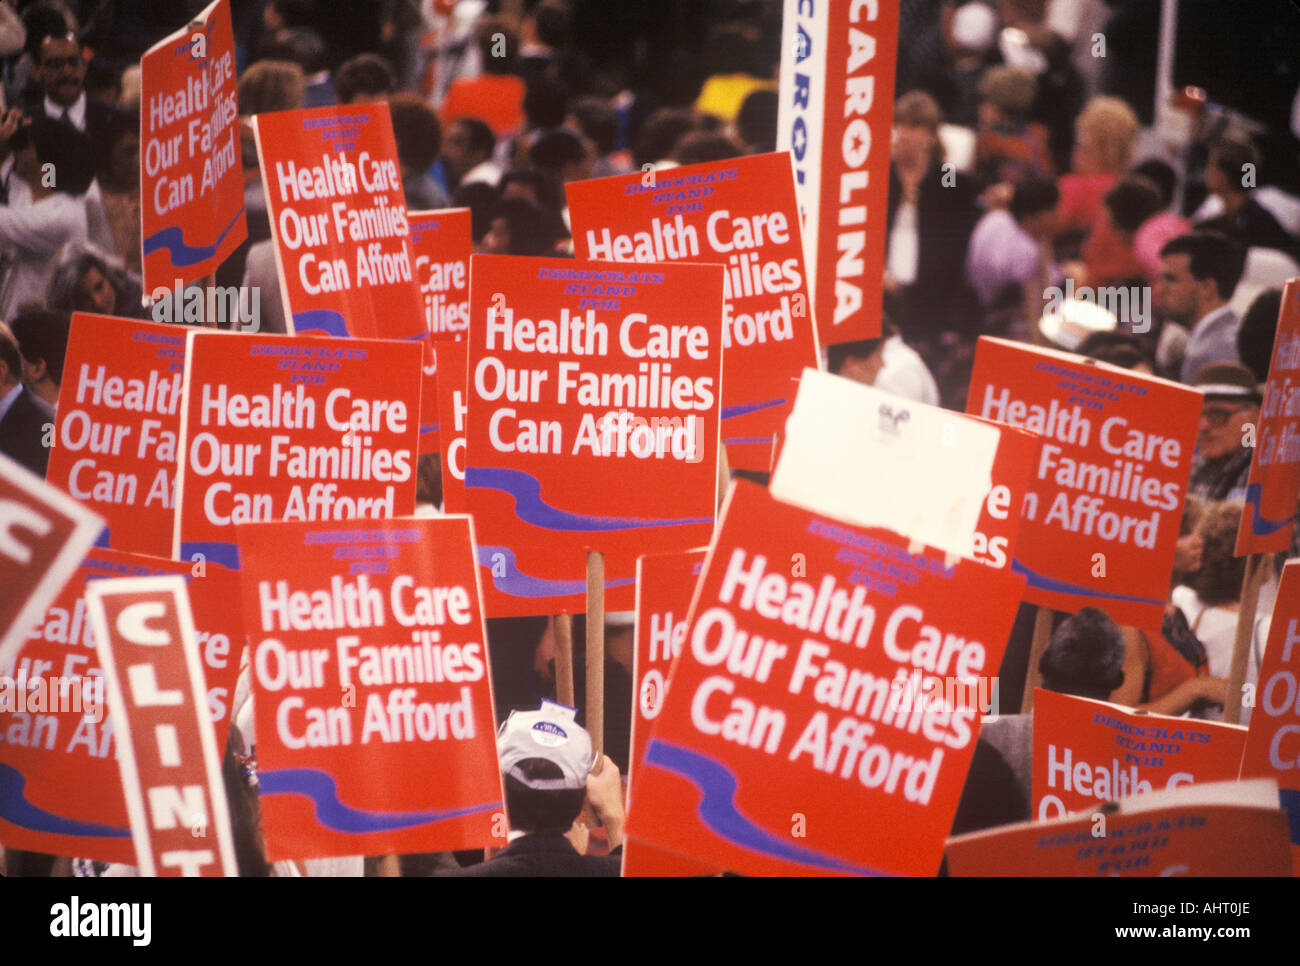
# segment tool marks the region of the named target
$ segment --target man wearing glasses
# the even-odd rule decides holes
[[[24,108],[29,117],[42,115],[68,125],[91,140],[86,150],[107,144],[108,128],[112,120],[113,110],[105,105],[89,99],[85,92],[86,64],[81,45],[72,34],[47,36],[42,40],[34,55],[35,76],[38,82],[40,99],[30,103]]]
[[[1199,498],[1215,501],[1244,501],[1262,397],[1254,376],[1247,367],[1234,363],[1217,363],[1200,368],[1193,385],[1202,391],[1204,397],[1188,492]]]

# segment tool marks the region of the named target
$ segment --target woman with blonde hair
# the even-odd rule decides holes
[[[1114,97],[1098,96],[1089,100],[1075,122],[1075,142],[1072,155],[1072,171],[1059,179],[1060,199],[1057,210],[1058,234],[1084,235],[1091,231],[1103,216],[1103,199],[1127,169],[1131,161],[1138,130],[1138,117],[1125,102]]]

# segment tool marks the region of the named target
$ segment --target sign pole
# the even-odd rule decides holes
[[[570,707],[576,707],[574,689],[572,633],[572,620],[569,614],[553,615],[552,625],[556,654],[555,660],[556,696],[558,702]]]
[[[591,736],[594,749],[598,755],[603,752],[604,669],[605,650],[604,627],[605,612],[604,601],[604,553],[590,550],[587,555],[586,628],[586,715],[587,729]]]
[[[1034,690],[1040,683],[1038,665],[1050,641],[1052,630],[1054,613],[1051,608],[1037,606],[1029,662],[1026,670],[1025,687],[1021,705],[1021,713],[1032,712]]]
[[[1239,606],[1235,640],[1229,673],[1223,722],[1233,724],[1239,723],[1242,701],[1242,691],[1248,660],[1260,590],[1268,571],[1268,555],[1251,553],[1247,558]]]

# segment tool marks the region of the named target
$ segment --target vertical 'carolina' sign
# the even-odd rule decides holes
[[[170,556],[173,521],[176,450],[185,350],[185,331],[174,326],[84,313],[73,313],[56,422],[55,440],[46,478],[104,516],[107,524],[107,544],[119,549],[161,556]]]
[[[239,527],[244,613],[249,638],[257,723],[260,795],[268,855],[271,859],[452,850],[491,844],[502,800],[487,646],[468,516],[383,521],[366,526],[274,523]]]
[[[1258,436],[1252,457],[1245,507],[1238,535],[1236,554],[1265,553],[1288,550],[1292,543],[1298,497],[1300,493],[1300,279],[1292,279],[1285,285],[1271,362],[1261,408]]]
[[[229,0],[215,0],[190,23],[151,47],[141,59],[140,154],[144,291],[172,288],[176,281],[186,284],[213,272],[246,238],[243,176],[237,123],[236,68]]]
[[[605,553],[607,608],[630,610],[638,554],[686,549],[709,541],[715,511],[722,306],[722,266],[674,264],[639,266],[570,260],[475,255],[472,262],[465,485],[480,544],[478,548],[489,617],[583,611],[585,604],[585,554],[589,549]]]
[[[418,287],[414,286],[408,219],[388,107],[381,103],[262,114],[253,118],[286,313],[293,333],[311,332],[324,335],[413,339],[428,335]]]
[[[253,521],[375,519],[411,513],[414,508],[416,431],[420,397],[422,345],[395,341],[315,339],[191,331],[188,335],[184,400],[182,410],[174,555],[186,560],[204,559],[239,568],[232,525]]]
[[[886,219],[899,4],[885,0],[784,0],[777,148],[793,152],[797,195],[804,220],[808,265],[819,337],[823,345],[879,336],[887,225]]]
[[[722,437],[731,467],[764,472],[770,470],[773,436],[781,430],[802,368],[818,366],[816,331],[812,322],[802,240],[788,154],[776,153],[679,167],[670,170],[576,182],[567,186],[576,252],[580,257],[609,261],[645,263],[687,261],[724,263],[723,385]],[[593,284],[580,291],[598,308],[611,290]]]
[[[1103,608],[1118,624],[1160,629],[1201,405],[1200,392],[1165,380],[1097,364],[1078,356],[981,336],[978,345],[967,404],[968,413],[1039,433],[1043,440],[1025,499],[1013,568],[1028,577],[1025,601],[1072,613],[1088,605]]]
[[[94,627],[118,741],[117,751],[138,867],[142,876],[238,876],[225,792],[213,731],[207,717],[204,679],[183,577],[173,576],[99,581],[87,587],[87,605]]]

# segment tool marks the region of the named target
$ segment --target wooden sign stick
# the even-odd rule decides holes
[[[1025,687],[1020,710],[1022,714],[1032,711],[1034,690],[1040,683],[1041,679],[1038,668],[1042,655],[1050,642],[1052,632],[1054,612],[1050,608],[1037,606],[1029,661],[1026,670]]]
[[[604,673],[605,653],[604,624],[605,617],[604,596],[604,553],[590,550],[587,556],[586,672],[586,721],[595,752],[599,755],[603,752]]]
[[[1235,724],[1239,723],[1242,701],[1242,692],[1253,634],[1255,613],[1257,609],[1260,590],[1267,576],[1269,554],[1250,554],[1247,559],[1239,605],[1236,633],[1228,680],[1223,719],[1225,723]]]
[[[555,660],[556,698],[559,703],[571,707],[576,707],[574,690],[572,631],[571,615],[565,614],[552,616],[552,629],[556,653]]]

